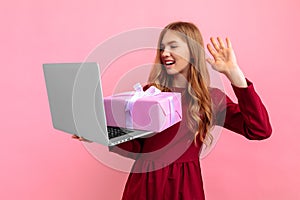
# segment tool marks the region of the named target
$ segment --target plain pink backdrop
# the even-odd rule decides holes
[[[92,49],[112,35],[135,28],[144,27],[162,27],[173,21],[181,20],[194,22],[202,32],[207,43],[210,36],[230,36],[241,67],[248,78],[254,82],[256,89],[268,109],[273,127],[273,136],[265,141],[249,141],[234,133],[224,130],[215,150],[201,162],[207,200],[227,199],[232,200],[265,200],[300,199],[299,187],[300,183],[300,150],[299,146],[300,136],[298,128],[300,111],[298,82],[300,73],[299,64],[300,3],[295,0],[280,1],[262,0],[241,1],[235,0],[198,0],[148,1],[134,0],[128,1],[114,0],[110,1],[88,0],[84,2],[65,0],[61,1],[55,0],[38,1],[34,0],[15,0],[1,2],[0,11],[1,32],[0,43],[1,66],[0,81],[1,94],[0,103],[0,129],[1,133],[0,148],[1,163],[0,168],[0,199],[28,199],[59,200],[70,199],[75,200],[120,199],[127,176],[127,174],[110,169],[92,157],[79,142],[72,140],[68,134],[63,134],[52,128],[48,102],[42,68],[42,63],[53,62],[82,62]],[[224,78],[227,93],[234,99],[230,86]],[[131,69],[129,65],[120,67]]]

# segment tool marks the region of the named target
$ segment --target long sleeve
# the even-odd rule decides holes
[[[229,97],[225,95],[223,99],[224,103],[222,105],[218,102],[219,106],[217,116],[218,120],[217,125],[223,125],[223,127],[240,134],[251,140],[261,140],[270,137],[272,130],[267,111],[261,100],[258,95],[254,89],[253,83],[247,79],[248,88],[239,88],[232,85],[235,94],[238,100],[238,104],[234,103]],[[217,95],[220,102],[220,96],[222,96],[219,91]]]

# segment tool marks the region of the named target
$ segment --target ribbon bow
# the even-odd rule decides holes
[[[153,96],[161,93],[161,91],[155,87],[153,86],[149,87],[146,91],[143,91],[143,89],[140,83],[138,83],[133,86],[135,91],[134,95],[128,100],[126,106],[125,110],[126,118],[126,127],[130,129],[133,129],[133,121],[132,112],[134,103],[139,99],[143,97],[149,96]]]

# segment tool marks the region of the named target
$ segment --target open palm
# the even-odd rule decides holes
[[[224,43],[218,36],[216,41],[214,38],[210,38],[212,45],[208,43],[207,47],[209,51],[213,58],[208,58],[207,61],[212,65],[213,69],[214,69],[219,72],[225,74],[238,67],[237,60],[230,41],[229,38],[226,38],[226,46]]]

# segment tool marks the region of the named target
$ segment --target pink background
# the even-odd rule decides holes
[[[14,0],[1,3],[0,10],[1,33],[0,42],[1,67],[0,80],[1,95],[0,114],[0,129],[1,133],[0,148],[1,163],[0,168],[0,199],[60,199],[80,200],[85,199],[120,199],[127,175],[109,168],[94,159],[79,142],[72,140],[69,135],[56,131],[52,127],[42,68],[42,64],[48,62],[72,62],[83,61],[92,49],[112,35],[135,28],[149,26],[162,27],[172,21],[180,20],[191,21],[198,25],[203,34],[205,41],[208,42],[210,36],[230,36],[241,67],[249,79],[253,81],[270,114],[273,130],[272,138],[261,142],[249,141],[234,133],[224,130],[215,149],[202,163],[205,192],[208,200],[228,199],[233,200],[265,200],[300,199],[299,187],[300,183],[300,150],[299,146],[300,136],[298,128],[300,108],[298,99],[300,95],[297,85],[299,77],[299,38],[300,2],[295,0],[280,1],[262,0],[241,1],[237,0],[184,0],[162,1],[158,0],[146,1],[135,0],[129,1],[114,0],[110,1],[89,0],[82,2],[67,0],[60,1],[54,0],[39,1],[35,0]],[[226,91],[233,97],[230,85],[226,82]]]

